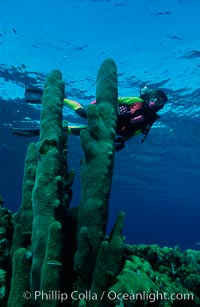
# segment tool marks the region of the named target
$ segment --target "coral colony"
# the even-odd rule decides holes
[[[67,156],[67,127],[62,124],[62,112],[64,93],[64,84],[60,71],[52,71],[47,78],[44,88],[42,103],[40,138],[38,143],[31,143],[28,148],[25,163],[21,206],[17,212],[13,213],[3,207],[3,198],[0,199],[0,305],[4,307],[43,306],[129,306],[167,306],[200,306],[200,252],[189,250],[182,252],[176,247],[160,247],[156,245],[129,245],[125,243],[123,235],[124,213],[120,211],[110,234],[106,234],[109,200],[113,170],[115,150],[115,134],[118,98],[117,79],[117,69],[113,59],[107,59],[101,65],[97,74],[96,105],[88,105],[88,129],[82,130],[80,138],[84,154],[84,158],[81,165],[81,175],[82,187],[80,204],[76,207],[70,207],[73,187],[74,171],[68,169]]]

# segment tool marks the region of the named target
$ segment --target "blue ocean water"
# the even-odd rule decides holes
[[[14,211],[20,207],[24,160],[28,144],[32,141],[37,142],[38,138],[22,138],[12,135],[9,127],[34,127],[39,124],[40,114],[40,106],[27,104],[24,99],[24,88],[33,86],[42,87],[47,74],[53,69],[60,69],[63,74],[63,79],[66,83],[66,93],[69,98],[76,100],[86,106],[95,97],[96,75],[101,62],[109,57],[114,59],[118,68],[119,96],[139,96],[139,87],[145,85],[162,89],[169,95],[169,101],[160,113],[161,119],[152,128],[145,143],[141,144],[141,135],[128,141],[125,148],[116,154],[109,213],[108,233],[109,232],[119,211],[124,211],[126,215],[124,233],[127,243],[142,243],[149,244],[156,243],[162,246],[171,246],[178,245],[182,248],[199,249],[200,235],[199,223],[200,215],[200,191],[199,187],[200,177],[200,140],[199,135],[200,105],[199,101],[200,87],[200,43],[199,39],[200,29],[199,13],[200,5],[199,0],[117,0],[49,0],[43,1],[17,0],[10,0],[0,3],[0,9],[3,13],[0,20],[0,115],[0,191],[4,197],[6,207]],[[69,150],[68,161],[70,168],[76,168],[76,177],[73,188],[74,192],[72,206],[77,205],[80,199],[80,161],[83,156],[79,138],[72,135],[69,139]],[[73,124],[85,122],[65,107],[63,117]]]

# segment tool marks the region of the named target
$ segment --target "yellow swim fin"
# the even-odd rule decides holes
[[[69,107],[73,110],[75,111],[80,108],[82,108],[81,104],[78,103],[78,102],[65,98],[63,102],[64,102],[65,105]]]
[[[76,135],[79,136],[81,131],[84,129],[86,129],[89,127],[85,125],[81,125],[79,126],[68,126],[68,134]]]

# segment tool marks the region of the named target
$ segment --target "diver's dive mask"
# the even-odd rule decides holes
[[[151,109],[157,111],[163,108],[165,103],[167,100],[167,95],[161,90],[156,90],[150,89],[146,86],[140,89],[140,96],[144,101],[147,105],[148,103],[149,109]]]

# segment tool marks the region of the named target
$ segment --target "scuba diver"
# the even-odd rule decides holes
[[[163,108],[165,103],[167,100],[167,95],[161,90],[152,90],[146,86],[140,90],[140,97],[119,97],[118,102],[119,106],[118,107],[117,126],[116,131],[116,150],[120,150],[125,146],[125,142],[133,136],[137,135],[141,133],[144,135],[142,142],[144,142],[154,122],[161,117],[156,113]],[[64,103],[69,107],[75,111],[78,115],[84,118],[87,118],[87,109],[77,102],[69,99],[64,99]],[[73,134],[79,135],[82,128],[76,127],[69,127],[69,132]],[[96,101],[92,101],[91,103],[96,103]]]
[[[151,89],[146,86],[140,89],[140,97],[118,97],[118,114],[117,119],[116,138],[115,147],[116,151],[120,150],[125,147],[126,141],[132,137],[141,133],[145,136],[144,137],[141,142],[144,142],[152,126],[160,116],[156,113],[162,109],[167,101],[167,95],[163,91],[158,89],[156,90]],[[64,100],[64,104],[74,110],[77,114],[83,118],[87,119],[87,109],[85,108],[79,103],[75,101],[65,98]],[[39,128],[33,129],[24,129],[12,128],[12,132],[17,135],[30,137],[34,136],[39,135]],[[68,126],[68,134],[80,135],[81,130],[87,128],[87,126]],[[27,102],[37,103],[37,100],[31,99],[25,96]],[[30,89],[29,95],[37,91],[36,89]],[[42,96],[42,90],[39,90],[40,92],[36,94],[40,94],[40,99]],[[91,103],[96,103],[96,101],[92,101]]]

